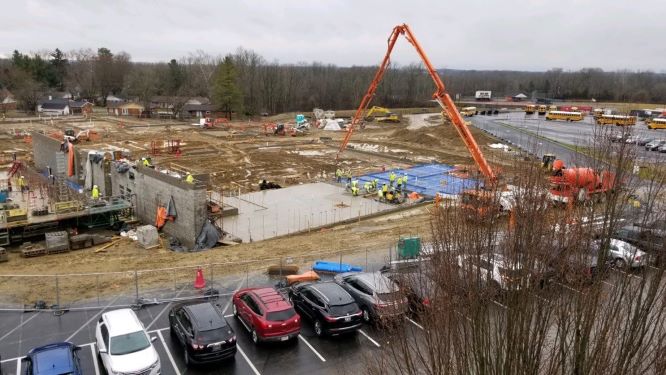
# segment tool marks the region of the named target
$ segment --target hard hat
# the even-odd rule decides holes
[[[22,176],[21,174],[20,178],[24,178],[23,174]]]
[[[93,185],[93,188],[98,188],[98,186],[97,185]]]
[[[185,174],[189,175],[192,173],[188,172]]]

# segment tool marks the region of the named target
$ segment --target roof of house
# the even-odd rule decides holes
[[[70,101],[69,104],[71,108],[81,108],[85,106],[86,105],[91,105],[93,104],[85,100],[81,100],[79,101]]]
[[[192,97],[187,100],[186,104],[201,104],[203,105],[210,104],[210,99],[205,97]]]
[[[207,111],[214,111],[215,109],[215,105],[211,104],[186,104],[182,107],[181,111],[185,112],[200,111],[206,112]]]
[[[69,101],[60,99],[56,99],[52,100],[47,100],[42,102],[41,105],[42,110],[46,109],[49,110],[62,110],[66,108],[69,104]]]
[[[515,94],[514,98],[527,98],[527,95],[523,94],[524,93],[520,93],[516,95]]]

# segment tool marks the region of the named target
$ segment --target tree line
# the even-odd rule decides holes
[[[11,59],[0,60],[0,87],[12,92],[24,110],[34,110],[36,102],[41,96],[54,91],[65,91],[77,98],[87,99],[104,106],[108,94],[125,97],[148,105],[152,97],[158,95],[180,98],[198,96],[209,97],[220,111],[251,115],[309,110],[315,107],[335,109],[350,109],[356,107],[375,73],[376,66],[362,66],[340,67],[335,65],[318,63],[282,64],[276,61],[269,61],[254,51],[241,48],[225,56],[214,56],[200,50],[183,57],[162,63],[133,62],[126,52],[115,52],[103,47],[96,50],[84,49],[63,52],[59,49],[29,54],[14,51]],[[543,72],[456,70],[442,69],[440,73],[451,94],[469,98],[477,90],[492,90],[494,97],[511,96],[522,92],[531,97],[543,97],[566,100],[587,100],[654,103],[666,103],[666,74],[647,71],[631,71],[627,70],[608,72],[598,68],[587,68],[576,71],[565,71],[559,67]],[[390,107],[415,107],[427,105],[433,91],[432,81],[419,63],[400,66],[392,64],[377,91],[374,104]],[[175,108],[185,103],[176,103]]]

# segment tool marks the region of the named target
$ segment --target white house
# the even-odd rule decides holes
[[[53,116],[62,116],[70,114],[70,108],[68,100],[54,99],[44,101],[37,106],[37,112],[44,115]]]

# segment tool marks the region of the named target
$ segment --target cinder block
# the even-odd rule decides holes
[[[69,250],[70,246],[69,241],[69,234],[65,231],[60,231],[56,232],[45,233],[46,244],[46,248],[48,253],[59,252]]]
[[[145,249],[149,249],[157,247],[159,244],[159,238],[156,226],[149,225],[145,225],[137,228],[136,230],[138,243]]]
[[[81,249],[93,246],[93,239],[92,235],[88,234],[79,234],[81,235],[72,236],[70,239],[71,247],[73,250],[76,249]]]
[[[93,236],[92,234],[93,245],[97,245],[107,243],[111,241],[111,237],[95,234]]]

